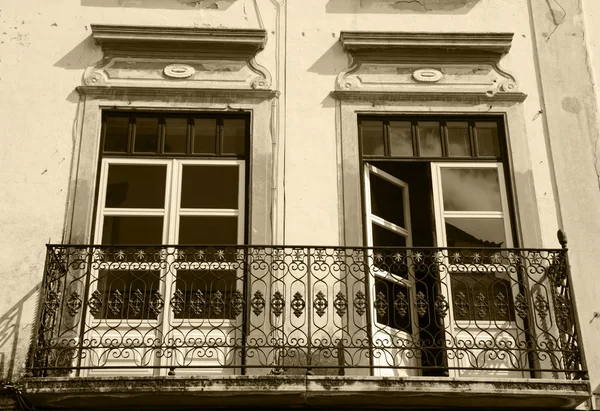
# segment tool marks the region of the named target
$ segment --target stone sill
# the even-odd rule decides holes
[[[454,409],[506,408],[539,409],[574,408],[590,398],[589,381],[573,381],[530,379],[476,379],[437,377],[420,377],[294,376],[221,376],[199,377],[175,376],[171,377],[31,378],[23,379],[23,395],[37,409],[134,409],[172,409],[175,403],[178,408],[197,407],[233,407],[294,406],[371,408],[378,407],[424,407]]]

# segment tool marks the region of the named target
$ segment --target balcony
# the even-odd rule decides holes
[[[287,404],[324,405],[332,391],[352,405],[359,396],[366,406],[393,404],[402,394],[418,405],[460,405],[477,396],[477,406],[498,405],[497,399],[512,395],[512,405],[573,407],[589,396],[571,289],[566,249],[487,249],[234,246],[112,246],[49,245],[38,317],[25,391],[35,405],[68,407],[73,398],[89,398],[90,390],[99,398],[126,391],[157,405],[158,392],[202,395],[237,390],[244,402],[275,394]]]

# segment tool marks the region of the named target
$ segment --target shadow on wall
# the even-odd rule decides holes
[[[326,6],[327,13],[386,13],[425,12],[441,14],[465,14],[471,10],[480,0],[329,0]]]
[[[15,374],[15,366],[18,346],[19,344],[19,332],[23,325],[22,320],[24,308],[28,300],[34,296],[40,288],[41,284],[37,284],[34,288],[30,290],[27,294],[5,313],[0,318],[0,380],[3,379],[9,382],[12,381]]]
[[[95,44],[94,40],[90,34],[85,39],[75,46],[75,47],[56,62],[54,63],[54,67],[57,67],[69,70],[82,70],[82,72],[93,63],[100,60],[103,57],[101,48]]]
[[[161,9],[199,9],[226,10],[237,0],[81,0],[81,6],[98,7],[123,7],[138,8]]]

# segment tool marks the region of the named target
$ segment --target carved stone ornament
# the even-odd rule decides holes
[[[517,82],[513,76],[499,67],[500,60],[510,50],[513,33],[414,33],[392,32],[341,32],[339,41],[352,58],[351,65],[337,76],[335,95],[342,99],[345,95],[359,97],[356,93],[378,93],[383,97],[388,94],[395,99],[402,99],[402,95],[412,98],[420,97],[429,99],[436,96],[445,100],[454,96],[487,99],[505,99],[513,101],[523,101],[526,96],[518,91]]]
[[[444,75],[441,71],[434,69],[417,69],[412,73],[412,77],[419,82],[434,83],[440,81]]]
[[[104,58],[84,72],[84,82],[86,86],[123,87],[137,87],[203,89],[268,90],[271,85],[271,77],[268,71],[255,61],[256,54],[263,49],[267,38],[266,31],[261,29],[221,29],[170,27],[152,27],[97,25],[91,25],[93,39],[102,47]]]
[[[190,77],[194,75],[195,71],[194,67],[186,64],[172,64],[165,67],[163,71],[165,76],[172,78],[186,78]]]

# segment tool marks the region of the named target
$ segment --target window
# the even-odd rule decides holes
[[[121,262],[130,262],[117,269],[99,270],[96,289],[103,295],[103,311],[97,314],[98,318],[156,319],[157,314],[150,309],[151,296],[165,283],[174,283],[187,308],[193,306],[194,293],[202,293],[202,301],[219,292],[226,304],[236,286],[236,271],[222,268],[214,269],[208,266],[179,267],[175,272],[165,272],[158,259],[151,257],[164,245],[233,245],[245,243],[246,165],[249,120],[247,116],[183,114],[122,113],[104,112],[102,152],[95,235],[98,243],[106,246],[137,245],[140,249],[124,248]],[[177,312],[175,317],[232,317],[230,312],[189,311]],[[111,311],[107,307],[115,292],[123,299],[119,309]],[[177,278],[164,278],[171,275]]]
[[[478,251],[513,247],[513,235],[509,205],[509,191],[505,180],[506,166],[502,119],[498,117],[455,117],[439,116],[359,116],[358,123],[363,172],[364,238],[369,250],[374,285],[371,297],[381,309],[372,318],[373,335],[380,341],[389,341],[389,353],[393,347],[398,347],[398,353],[385,359],[390,363],[393,357],[401,357],[402,347],[421,347],[415,359],[403,358],[403,365],[441,368],[453,359],[442,353],[460,346],[461,337],[477,335],[485,328],[486,335],[502,338],[513,332],[515,322],[513,294],[516,279],[492,261],[495,253]],[[436,313],[435,302],[448,301],[450,310],[448,317]],[[400,251],[392,247],[406,247]]]

